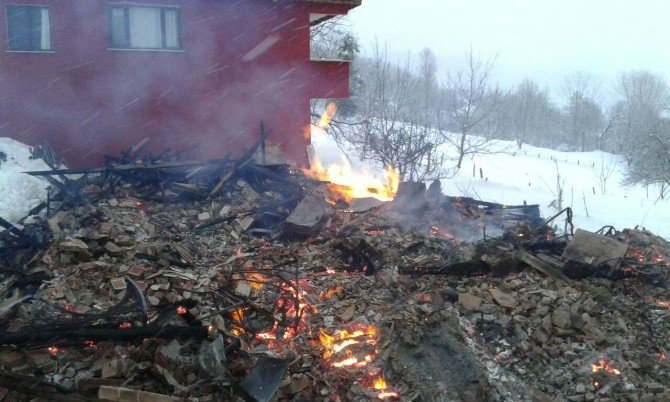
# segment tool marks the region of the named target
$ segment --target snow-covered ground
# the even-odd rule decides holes
[[[46,180],[28,175],[21,172],[36,170],[49,170],[49,166],[40,159],[30,159],[30,147],[11,139],[0,137],[0,217],[14,223],[24,216],[33,208],[46,199],[47,189],[50,185]]]
[[[574,214],[575,227],[595,231],[606,225],[613,225],[619,230],[638,225],[670,240],[670,201],[659,200],[657,187],[631,186],[622,185],[626,166],[619,156],[601,152],[562,152],[525,145],[519,150],[514,142],[499,141],[488,147],[489,154],[481,154],[465,160],[462,169],[452,178],[441,180],[444,194],[455,196],[467,196],[482,200],[506,204],[540,204],[543,215],[548,218],[558,212],[557,207],[549,205],[557,198],[557,171],[563,184],[563,207],[572,207]],[[339,162],[344,154],[330,137],[320,129],[314,129],[312,138],[317,154],[325,165]],[[352,166],[358,168],[365,166],[369,171],[379,172],[380,168],[352,159]],[[483,175],[480,179],[480,168]]]

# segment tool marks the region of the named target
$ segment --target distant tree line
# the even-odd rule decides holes
[[[629,164],[627,182],[631,184],[659,184],[663,196],[670,192],[670,95],[666,81],[662,77],[647,71],[633,71],[621,74],[617,83],[617,97],[613,105],[606,108],[599,101],[600,83],[587,74],[577,73],[566,77],[563,86],[564,104],[558,105],[553,101],[548,89],[527,78],[512,88],[502,89],[492,78],[495,60],[482,58],[471,48],[464,56],[461,69],[439,76],[435,54],[427,47],[417,55],[409,54],[401,60],[392,60],[383,44],[375,43],[369,53],[361,56],[357,41],[348,28],[345,20],[334,19],[329,22],[331,29],[318,31],[318,36],[313,35],[312,57],[351,59],[351,99],[339,101],[340,115],[334,134],[337,139],[351,144],[363,158],[396,166],[405,180],[425,180],[449,174],[443,169],[448,155],[452,156],[453,169],[461,169],[464,158],[489,150],[491,142],[497,140],[514,141],[519,148],[524,144],[567,151],[588,151],[601,150],[622,155]]]

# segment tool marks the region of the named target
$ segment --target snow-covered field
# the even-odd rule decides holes
[[[540,204],[543,215],[548,218],[559,211],[551,203],[557,199],[557,171],[563,184],[563,207],[572,207],[574,214],[575,227],[595,231],[606,225],[611,225],[619,229],[637,226],[644,227],[670,240],[670,200],[659,200],[657,187],[632,186],[627,187],[622,184],[626,167],[618,156],[602,152],[562,152],[524,145],[519,151],[514,142],[499,141],[488,148],[489,154],[482,154],[465,160],[462,168],[453,178],[441,180],[444,194],[455,196],[467,196],[482,200],[506,204]],[[325,164],[339,162],[344,154],[330,137],[321,130],[315,129],[313,133],[313,143],[317,154]],[[378,173],[381,169],[352,159],[352,166],[359,168],[364,166],[371,171]],[[480,179],[480,168],[483,175]]]
[[[47,190],[49,183],[43,179],[27,175],[21,172],[36,170],[48,170],[49,166],[40,159],[30,159],[30,147],[11,139],[0,137],[0,217],[14,223],[24,216],[33,208],[46,199]],[[1,156],[6,155],[6,160]]]

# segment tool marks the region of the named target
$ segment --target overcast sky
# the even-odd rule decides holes
[[[604,82],[603,97],[609,94],[619,73],[633,69],[646,69],[660,74],[670,81],[670,0],[364,0],[362,6],[351,12],[351,18],[362,45],[367,48],[376,36],[397,55],[410,50],[416,53],[426,46],[433,50],[443,71],[457,66],[470,46],[484,56],[497,56],[495,72],[501,84],[510,87],[526,76],[551,89],[554,98],[559,98],[564,76],[576,71],[589,72]]]

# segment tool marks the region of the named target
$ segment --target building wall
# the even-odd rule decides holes
[[[6,23],[0,23],[0,98],[0,136],[8,136],[34,146],[46,140],[70,167],[100,166],[104,154],[115,156],[145,138],[149,138],[146,148],[156,155],[167,149],[185,151],[183,159],[218,158],[230,151],[238,154],[258,138],[260,121],[274,131],[269,140],[280,144],[287,156],[302,164],[305,160],[304,128],[309,125],[309,100],[313,98],[337,98],[348,97],[348,63],[309,62],[309,13],[339,14],[348,11],[344,5],[322,5],[284,0],[142,0],[131,4],[159,4],[180,6],[181,11],[184,51],[108,50],[108,5],[121,2],[90,0],[0,0],[0,20],[6,20],[5,9],[6,4],[49,5],[53,53],[8,53]],[[264,52],[253,52],[262,43],[275,43]]]

